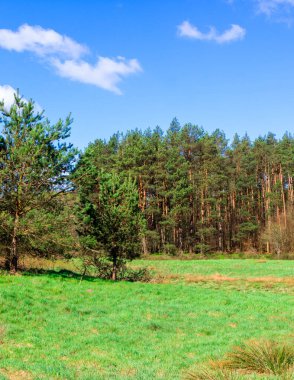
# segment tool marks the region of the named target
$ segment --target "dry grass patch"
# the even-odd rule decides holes
[[[30,372],[22,370],[18,370],[0,369],[1,373],[9,380],[33,380],[33,377]]]
[[[242,378],[237,372],[230,370],[218,368],[215,369],[208,366],[199,366],[199,367],[192,371],[187,374],[185,378],[187,380],[241,380]]]
[[[170,284],[178,281],[182,279],[183,277],[182,275],[174,274],[167,274],[157,273],[150,281],[150,283],[163,284]]]
[[[238,278],[225,276],[221,274],[217,273],[216,274],[210,275],[195,275],[189,274],[185,276],[185,281],[188,283],[211,282],[235,282],[241,279]]]
[[[268,286],[275,284],[281,284],[286,285],[292,287],[294,286],[294,277],[276,277],[272,276],[254,277],[247,277],[243,278],[239,277],[229,277],[218,273],[211,275],[195,275],[189,274],[185,275],[185,281],[188,283],[202,283],[211,282],[220,283],[224,282],[233,283],[238,282],[253,283],[257,283],[262,284]]]
[[[266,259],[258,259],[254,262],[259,263],[266,263],[269,261]]]
[[[129,367],[131,368],[125,368],[121,369],[120,373],[122,376],[126,376],[128,378],[132,378],[136,377],[137,373],[137,370],[135,368]]]
[[[246,281],[250,282],[259,283],[264,283],[278,284],[276,283],[285,284],[290,286],[294,286],[294,277],[279,277],[269,276],[265,276],[263,277],[254,277],[246,278]]]
[[[4,326],[0,326],[0,344],[3,344],[4,343],[4,339],[6,330]]]

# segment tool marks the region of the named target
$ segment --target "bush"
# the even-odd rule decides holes
[[[151,276],[150,271],[146,268],[139,268],[135,269],[125,268],[118,275],[118,279],[121,280],[133,282],[148,282],[151,280]]]
[[[173,244],[166,243],[168,244],[164,244],[163,250],[165,254],[171,255],[172,256],[176,256],[177,254],[177,247]]]
[[[83,264],[85,269],[83,273],[90,273],[101,279],[111,279],[112,275],[113,265],[111,261],[104,257],[92,256],[87,256],[83,258]],[[150,271],[146,268],[127,268],[125,260],[120,260],[118,263],[117,276],[117,280],[135,282],[149,282],[151,279],[151,275]]]

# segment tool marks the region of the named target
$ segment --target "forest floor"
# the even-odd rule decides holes
[[[175,260],[136,260],[131,265],[151,268],[154,277],[151,283],[117,283],[89,278],[82,279],[65,270],[58,272],[57,266],[43,274],[24,273],[15,277],[1,273],[0,280],[0,379],[24,380],[47,379],[80,379],[85,380],[106,379],[124,379],[145,380],[160,379],[171,380],[184,379],[187,372],[210,359],[222,359],[225,353],[246,340],[266,338],[281,341],[294,341],[294,261],[240,260],[179,261]],[[247,375],[246,379],[270,379],[270,377],[251,377]]]

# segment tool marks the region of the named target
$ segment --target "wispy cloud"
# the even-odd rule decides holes
[[[182,24],[178,25],[178,32],[179,36],[194,39],[206,41],[213,41],[220,44],[227,43],[243,39],[246,34],[246,30],[240,26],[233,23],[230,28],[226,30],[222,33],[220,33],[213,27],[206,33],[201,32],[196,26],[194,26],[187,21],[184,21]]]
[[[39,26],[31,26],[24,23],[16,32],[8,29],[0,29],[0,47],[9,50],[19,52],[29,51],[42,56],[55,55],[59,55],[76,59],[88,51],[87,47],[74,41],[74,40],[66,36],[61,35],[52,29],[44,29]]]
[[[270,15],[278,11],[290,10],[290,9],[294,7],[294,0],[256,0],[259,12],[263,13],[267,15]]]
[[[117,85],[122,79],[122,77],[141,71],[141,67],[136,59],[126,60],[122,57],[119,57],[115,60],[105,57],[100,57],[95,65],[91,65],[84,61],[67,60],[63,62],[57,59],[53,60],[52,63],[56,68],[59,75],[73,80],[77,80],[83,83],[93,84],[104,89],[114,92],[114,93],[121,94],[121,92]]]
[[[15,101],[15,94],[17,94],[17,90],[12,87],[13,86],[7,85],[0,85],[0,102],[4,102],[4,108],[5,110],[9,110],[14,103]],[[34,108],[36,112],[41,112],[42,110],[41,106],[37,103],[34,103]],[[22,97],[22,99],[24,102],[28,102],[28,100],[26,98]]]
[[[24,52],[30,52],[45,59],[56,71],[58,75],[80,82],[94,85],[101,88],[111,91],[117,94],[121,94],[118,84],[124,77],[138,72],[142,70],[139,62],[135,59],[127,60],[122,57],[114,58],[98,57],[96,64],[91,64],[84,60],[83,56],[90,51],[85,45],[79,43],[67,36],[62,35],[51,29],[45,29],[39,26],[31,26],[26,24],[19,27],[18,31],[14,31],[7,29],[0,29],[0,47],[9,51]]]

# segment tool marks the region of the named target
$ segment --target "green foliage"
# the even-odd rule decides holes
[[[112,278],[117,280],[117,273],[126,260],[132,259],[140,254],[141,243],[140,238],[144,226],[144,222],[138,206],[138,195],[135,183],[129,178],[122,180],[117,174],[101,172],[97,174],[96,183],[93,179],[93,187],[85,189],[82,184],[79,189],[80,199],[80,206],[77,211],[79,217],[81,222],[79,230],[80,240],[85,255],[85,259],[88,264],[96,265],[100,263],[100,258],[105,257],[112,262]]]
[[[223,132],[218,129],[211,133],[206,133],[202,128],[189,123],[182,126],[175,118],[165,134],[158,127],[153,130],[148,129],[144,132],[136,129],[125,134],[116,134],[107,141],[97,140],[86,149],[78,165],[77,173],[85,173],[79,184],[85,188],[93,189],[99,172],[114,173],[122,180],[131,178],[136,185],[139,209],[146,222],[146,229],[142,238],[142,247],[144,254],[162,252],[172,255],[186,252],[200,254],[216,251],[220,252],[247,251],[265,251],[273,253],[276,249],[272,238],[265,240],[261,238],[265,231],[277,222],[279,230],[293,211],[294,141],[292,134],[286,134],[279,142],[271,133],[252,142],[247,134],[242,137],[236,136],[230,147]],[[282,244],[282,251],[287,252],[292,249],[292,244]]]
[[[107,257],[95,255],[88,255],[83,257],[81,271],[85,274],[93,275],[98,278],[108,280],[112,279],[113,273],[113,263]],[[127,266],[124,259],[118,259],[117,262],[116,280],[122,281],[137,282],[148,282],[152,279],[151,273],[148,268],[144,267],[135,268]]]
[[[66,204],[65,199],[55,199],[53,207],[44,207],[41,209],[35,208],[22,215],[19,221],[17,233],[18,247],[18,255],[19,257],[25,254],[30,254],[34,256],[53,258],[75,249],[75,238],[70,230],[72,214],[70,209]],[[2,246],[4,249],[11,244],[9,237],[13,235],[14,221],[13,217],[7,212],[2,211],[0,214],[0,223],[1,227],[0,232],[0,238]]]
[[[172,256],[176,256],[177,250],[176,246],[173,244],[172,244],[166,243],[168,244],[164,244],[163,251],[163,252]]]
[[[64,122],[60,120],[52,126],[42,113],[35,112],[33,101],[25,102],[19,95],[15,95],[15,102],[8,111],[3,104],[0,104],[1,147],[0,152],[0,180],[1,186],[0,209],[1,226],[0,231],[1,244],[6,252],[6,266],[17,271],[17,263],[21,250],[40,251],[45,250],[45,245],[57,248],[58,242],[58,230],[63,222],[59,219],[58,224],[58,210],[62,209],[61,201],[56,198],[72,187],[69,181],[69,174],[73,168],[76,152],[66,141],[70,133],[71,118],[69,116]],[[66,219],[62,224],[66,225]]]
[[[143,268],[124,268],[121,275],[120,274],[119,279],[132,282],[148,282],[150,281],[152,277],[150,272],[147,268],[141,267]]]

